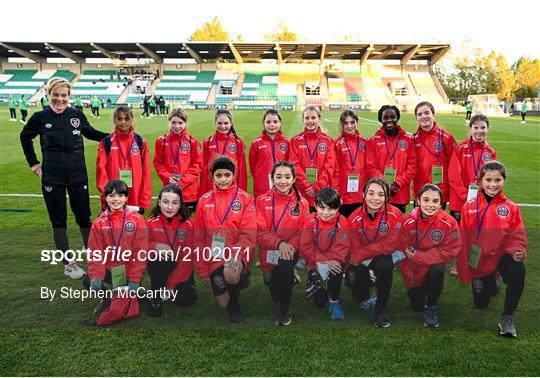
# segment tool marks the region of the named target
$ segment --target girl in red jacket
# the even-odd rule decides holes
[[[306,200],[301,197],[295,185],[296,175],[294,167],[289,161],[280,161],[275,164],[271,171],[271,175],[274,187],[256,199],[258,240],[259,246],[258,256],[263,273],[264,282],[269,288],[272,299],[278,307],[275,319],[277,325],[285,326],[291,324],[291,299],[294,280],[294,267],[299,258],[300,237],[309,211],[309,206]]]
[[[441,189],[443,197],[441,205],[444,210],[449,199],[449,186],[448,171],[450,159],[452,156],[456,145],[454,137],[448,132],[441,129],[435,121],[435,113],[433,105],[425,101],[416,105],[415,112],[418,124],[418,129],[413,136],[415,149],[417,158],[417,168],[415,177],[413,183],[413,195],[417,198],[420,189],[427,183],[435,184]]]
[[[169,124],[169,133],[157,138],[155,144],[153,164],[156,171],[163,185],[172,184],[178,185],[181,189],[186,206],[191,213],[195,211],[198,197],[199,189],[198,179],[202,169],[202,155],[199,141],[187,132],[188,115],[182,108],[174,108],[168,116]]]
[[[203,165],[200,184],[200,197],[212,189],[213,185],[213,179],[210,172],[210,166],[216,156],[224,155],[232,159],[236,167],[235,182],[241,190],[247,190],[247,182],[246,159],[245,155],[246,145],[244,141],[237,135],[233,122],[233,117],[230,111],[226,109],[218,109],[215,114],[215,122],[216,132],[211,136],[205,139],[203,143],[203,151],[202,153]]]
[[[387,204],[389,197],[389,185],[383,178],[370,178],[364,188],[364,204],[348,218],[351,225],[351,264],[346,278],[351,286],[353,299],[359,304],[370,297],[370,286],[371,282],[369,270],[372,270],[376,278],[377,301],[375,308],[374,323],[376,327],[385,328],[390,325],[387,310],[387,306],[393,279],[393,268],[392,253],[397,250],[399,246],[402,216],[399,210],[391,205]]]
[[[463,240],[463,247],[460,251],[457,261],[458,276],[463,283],[472,282],[473,301],[476,308],[483,309],[489,305],[491,296],[497,293],[496,277],[497,271],[502,276],[503,280],[507,285],[503,312],[499,325],[501,335],[517,337],[513,315],[519,303],[525,285],[525,270],[524,261],[527,256],[527,238],[524,223],[518,205],[506,198],[503,192],[503,188],[506,177],[505,167],[500,162],[492,161],[483,165],[479,174],[481,186],[477,196],[466,203],[462,209],[461,229]]]
[[[148,247],[148,237],[147,228],[143,217],[139,214],[126,208],[128,200],[128,186],[121,180],[112,180],[105,185],[104,194],[106,202],[105,209],[93,223],[89,239],[88,268],[88,275],[83,276],[83,285],[90,290],[102,291],[107,289],[104,283],[117,287],[128,285],[130,291],[138,292],[139,287],[146,265],[146,251]],[[100,315],[112,302],[108,295],[94,310],[95,315]]]
[[[484,114],[476,114],[470,120],[469,127],[471,136],[460,143],[456,148],[450,162],[450,172],[449,179],[451,191],[450,192],[450,212],[459,222],[461,215],[461,209],[467,201],[475,198],[480,187],[479,176],[481,168],[484,164],[492,160],[496,160],[496,152],[488,143],[486,139],[489,129],[489,120]]]
[[[151,205],[152,189],[152,184],[149,155],[147,142],[138,134],[134,132],[134,121],[133,114],[130,108],[125,106],[118,106],[112,116],[115,124],[115,131],[101,141],[98,148],[96,167],[96,185],[102,195],[101,200],[103,206],[105,202],[104,186],[112,179],[119,179],[125,182],[129,189],[128,205],[134,210],[144,213],[144,209],[149,209]]]
[[[367,139],[360,135],[358,131],[358,117],[354,111],[350,110],[344,110],[340,117],[340,126],[341,136],[336,139],[335,144],[335,155],[336,161],[334,173],[334,184],[340,195],[343,203],[340,207],[339,211],[344,217],[348,218],[352,212],[360,206],[362,201],[362,189],[365,179],[365,170],[366,148]]]
[[[390,185],[389,198],[390,196],[390,203],[404,213],[410,201],[410,186],[411,182],[415,176],[417,168],[417,160],[412,135],[404,131],[398,123],[400,116],[400,111],[396,106],[384,105],[379,110],[378,115],[378,119],[382,126],[367,143],[366,164],[367,177],[384,177]]]
[[[313,296],[314,304],[318,307],[328,307],[333,320],[340,320],[345,317],[338,301],[341,288],[343,272],[350,250],[349,221],[338,212],[341,201],[338,192],[332,188],[322,188],[317,194],[315,198],[316,213],[310,215],[302,232],[300,246],[300,256],[307,261],[308,277],[306,288],[307,297]]]
[[[269,109],[264,113],[263,120],[264,131],[252,142],[249,153],[249,159],[250,171],[253,178],[253,187],[254,199],[265,193],[272,188],[272,183],[271,172],[275,163],[281,161],[288,160],[290,140],[283,135],[281,128],[281,116],[277,110]]]
[[[164,185],[158,196],[157,203],[147,221],[149,244],[148,251],[157,251],[148,263],[148,270],[150,277],[152,290],[156,292],[165,288],[176,291],[174,302],[177,306],[184,308],[190,307],[196,302],[197,298],[193,273],[194,263],[191,254],[193,250],[194,227],[181,190],[176,183]],[[162,316],[163,297],[157,296],[150,300],[148,312],[150,316]]]
[[[220,156],[215,159],[210,168],[210,172],[213,179],[214,189],[202,196],[197,207],[195,222],[196,236],[196,245],[194,256],[198,263],[200,277],[206,284],[210,284],[219,307],[227,309],[232,322],[242,322],[245,316],[240,307],[239,300],[240,290],[249,286],[249,273],[248,269],[256,242],[256,212],[252,197],[235,183],[236,164],[227,156]]]
[[[446,263],[457,255],[461,246],[458,225],[455,219],[441,209],[442,195],[440,188],[432,184],[425,184],[419,191],[418,203],[419,207],[414,208],[409,214],[404,217],[401,236],[401,249],[405,253],[407,258],[399,265],[403,278],[403,282],[408,294],[412,310],[416,312],[424,312],[424,326],[435,328],[439,326],[436,304],[443,290]]]
[[[290,147],[289,160],[294,164],[297,175],[297,185],[302,196],[307,199],[310,206],[310,211],[315,211],[315,195],[321,188],[332,186],[332,178],[334,173],[335,159],[334,143],[331,137],[321,131],[321,120],[322,116],[320,110],[315,106],[307,106],[304,110],[302,114],[304,126],[304,131],[292,138]]]

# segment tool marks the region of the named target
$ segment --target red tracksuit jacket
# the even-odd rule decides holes
[[[334,260],[342,264],[346,263],[348,259],[350,250],[350,226],[348,220],[343,216],[338,213],[331,219],[326,222],[319,218],[316,213],[311,213],[301,234],[300,249],[300,256],[306,260],[308,270],[315,270],[317,262],[324,262]]]
[[[250,171],[253,178],[253,189],[254,197],[256,198],[265,193],[271,188],[269,179],[274,163],[279,161],[288,160],[289,154],[289,147],[290,143],[289,139],[284,136],[280,130],[272,140],[264,130],[257,139],[252,142],[249,153],[249,159]]]
[[[88,273],[90,280],[97,278],[104,280],[106,271],[120,265],[125,265],[126,280],[138,283],[142,280],[143,273],[146,267],[146,252],[148,248],[148,234],[146,224],[144,218],[139,214],[130,210],[126,209],[111,212],[105,211],[93,222],[89,239],[88,246],[91,252],[87,255],[88,263]],[[129,249],[131,252],[130,256],[122,254]],[[113,251],[113,247],[117,247],[117,243],[119,245],[118,252]],[[107,252],[107,247],[111,248]]]
[[[214,158],[219,155],[224,155],[230,157],[234,162],[236,167],[235,180],[241,190],[247,190],[247,181],[246,158],[245,154],[246,146],[245,142],[240,137],[236,138],[232,132],[228,134],[223,134],[216,131],[213,135],[205,139],[203,143],[203,149],[202,156],[203,166],[201,176],[199,192],[201,196],[213,189],[213,183],[210,176],[210,166]]]
[[[155,143],[153,165],[163,185],[167,185],[172,174],[181,174],[179,184],[182,189],[183,199],[186,202],[194,202],[198,200],[199,186],[198,179],[202,170],[202,154],[200,144],[197,139],[184,132],[180,134],[169,133],[158,138]]]
[[[208,258],[208,253],[202,253],[205,247],[211,248],[213,234],[217,233],[226,237],[225,247],[230,247],[234,256],[238,256],[244,263],[247,270],[251,261],[256,243],[257,232],[256,227],[256,211],[252,197],[234,183],[229,189],[221,190],[216,188],[202,196],[199,200],[196,212],[195,222],[196,240],[195,245],[199,248],[200,274],[205,277],[224,264],[224,260],[213,261],[215,258]]]
[[[280,242],[283,241],[291,245],[298,252],[300,248],[300,238],[309,213],[309,206],[307,201],[301,197],[299,204],[293,189],[289,195],[282,195],[273,188],[266,193],[258,197],[256,201],[257,223],[257,238],[259,245],[258,255],[261,268],[265,271],[271,271],[275,266],[271,264],[266,263],[267,250],[277,250]],[[277,231],[274,231],[274,227],[277,227]]]
[[[495,270],[501,256],[506,253],[513,254],[517,251],[521,251],[527,254],[527,237],[524,223],[518,205],[507,199],[502,192],[496,195],[491,201],[489,206],[482,190],[480,190],[476,199],[468,201],[463,207],[460,226],[463,240],[463,245],[457,259],[457,269],[460,280],[465,283],[469,282],[474,278],[486,276]],[[469,260],[472,244],[479,246],[481,251],[476,270],[469,264]],[[478,224],[482,227],[477,239]]]
[[[358,131],[353,135],[343,133],[335,142],[335,156],[336,162],[334,170],[334,178],[333,185],[338,191],[341,197],[343,204],[350,204],[362,202],[363,196],[363,188],[366,178],[366,172],[365,168],[367,139],[359,134]],[[347,189],[348,178],[350,174],[359,175],[359,187],[357,192],[348,192]]]
[[[314,197],[307,197],[306,190],[312,186],[316,194],[322,188],[331,186],[335,167],[335,159],[334,143],[331,137],[324,133],[319,129],[314,133],[310,133],[305,130],[291,139],[289,158],[295,167],[297,176],[296,184],[302,196],[307,199],[310,206],[314,206]],[[306,175],[306,168],[317,168],[317,179],[313,185],[310,184]]]
[[[417,207],[404,217],[403,222],[401,238],[401,246],[399,249],[405,253],[407,247],[411,246],[416,249],[412,260],[406,259],[398,265],[403,275],[403,283],[406,288],[421,286],[431,265],[446,263],[455,257],[458,253],[461,247],[461,240],[457,221],[447,213],[441,210],[435,215],[429,219],[424,219],[420,217],[421,209]]]
[[[366,163],[367,178],[377,177],[384,178],[384,173],[385,167],[390,167],[395,169],[395,182],[400,188],[396,194],[390,200],[391,203],[402,205],[410,203],[410,185],[417,171],[417,159],[414,147],[413,137],[398,126],[399,132],[395,137],[388,136],[382,127],[369,139],[367,144]]]
[[[471,136],[463,141],[455,148],[454,153],[450,161],[449,169],[450,197],[450,210],[455,211],[460,211],[467,199],[469,184],[477,183],[477,179],[479,176],[482,165],[492,160],[496,160],[496,152],[486,141],[482,143],[477,142],[473,142]]]
[[[365,260],[371,259],[379,255],[389,255],[399,248],[400,244],[402,215],[400,211],[391,205],[387,205],[386,210],[382,209],[378,211],[373,222],[368,215],[366,206],[364,205],[357,209],[350,215],[349,220],[351,227],[351,263],[356,265]]]
[[[103,194],[105,185],[112,179],[119,179],[119,169],[132,169],[132,186],[129,190],[129,193],[127,205],[138,206],[144,209],[148,209],[151,207],[152,193],[152,183],[150,163],[150,159],[147,142],[143,139],[143,146],[142,151],[139,151],[139,147],[134,137],[134,132],[132,129],[129,134],[122,134],[116,129],[111,135],[111,147],[108,157],[105,151],[103,141],[99,143],[96,166],[96,179],[97,189],[102,193],[101,200],[102,205],[106,202]]]
[[[432,181],[432,166],[439,165],[443,167],[443,183],[438,185],[443,193],[443,204],[449,201],[449,186],[448,173],[449,163],[456,145],[454,137],[447,131],[443,130],[435,123],[432,129],[426,133],[420,129],[413,135],[415,148],[417,159],[417,169],[413,184],[413,192],[415,200],[418,196],[418,192],[423,185]]]
[[[183,223],[178,216],[173,218],[170,223],[164,215],[160,214],[158,216],[148,218],[146,222],[148,229],[149,250],[156,250],[157,243],[168,245],[173,252],[176,259],[176,266],[167,279],[167,287],[173,289],[179,284],[187,281],[190,277],[197,262],[193,255],[194,249],[194,228],[193,221],[189,219]]]

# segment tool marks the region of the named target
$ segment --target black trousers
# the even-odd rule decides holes
[[[71,209],[75,217],[76,222],[79,226],[84,246],[87,247],[91,224],[91,213],[89,201],[89,194],[87,184],[64,186],[58,185],[52,186],[42,185],[42,191],[51,224],[53,228],[53,237],[56,249],[63,251],[69,250],[69,243],[67,233],[67,221],[66,190],[69,195],[69,200]],[[69,263],[64,259],[64,264]]]
[[[100,115],[99,111],[99,107],[92,107],[92,111],[93,115],[99,117]]]
[[[176,266],[176,262],[171,260],[172,261],[161,260],[163,261],[149,261],[147,269],[150,276],[152,290],[158,290],[166,287],[166,283],[168,278]],[[195,283],[194,274],[192,273],[189,279],[176,285],[175,289],[177,293],[174,303],[180,307],[185,308],[193,306],[198,299],[195,288]]]
[[[287,260],[279,259],[278,264],[272,271],[263,271],[263,278],[264,282],[269,288],[272,299],[274,303],[288,307],[291,307],[291,300],[294,283],[294,268],[298,259],[298,254],[296,254],[292,260]]]
[[[409,298],[411,309],[416,312],[423,312],[426,306],[431,307],[435,307],[442,292],[444,284],[445,269],[444,264],[437,264],[431,266],[422,285],[408,289],[407,292]]]
[[[21,113],[21,117],[23,122],[27,121],[26,120],[26,116],[27,118],[28,111],[26,110],[21,109],[20,111]]]
[[[359,202],[360,203],[348,204],[344,204],[340,206],[339,211],[340,214],[347,218],[358,208],[363,204]]]
[[[8,109],[10,110],[10,117],[11,119],[15,119],[17,118],[16,113],[16,109],[12,108]]]
[[[347,274],[347,281],[351,288],[353,301],[359,303],[370,298],[370,288],[371,282],[369,270],[372,270],[376,278],[375,284],[377,295],[376,309],[381,310],[386,308],[390,294],[393,280],[393,264],[391,255],[378,255],[372,259],[368,267],[361,264],[357,266],[351,266]]]
[[[503,278],[503,282],[507,284],[505,296],[503,315],[508,315],[512,316],[517,308],[524,289],[525,281],[525,266],[523,262],[514,261],[510,254],[504,254],[498,262],[496,270],[486,276],[473,280],[471,286],[474,304],[476,308],[481,309],[487,308],[491,301],[491,297],[497,293],[496,276],[496,272],[499,272]]]
[[[526,112],[521,112],[522,121],[525,121]]]
[[[321,308],[327,305],[329,299],[333,301],[339,300],[340,293],[342,284],[342,273],[336,275],[331,272],[329,276],[327,287],[326,289],[323,288],[314,293],[313,298],[313,302],[317,308]]]
[[[148,117],[149,114],[148,111],[149,110],[148,107],[144,107],[143,110],[144,108],[143,114],[142,112],[141,117],[145,115]]]
[[[472,112],[468,111],[466,113],[466,120],[470,120],[471,118]]]

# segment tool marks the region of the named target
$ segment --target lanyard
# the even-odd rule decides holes
[[[278,220],[277,225],[275,222],[275,197],[273,194],[272,199],[272,224],[274,232],[275,233],[277,233],[277,230],[284,216],[288,209],[291,202],[291,199],[289,199],[281,215]]]
[[[488,203],[480,220],[479,219],[479,200],[480,194],[479,192],[476,198],[476,218],[477,228],[476,235],[477,239],[480,234],[485,218],[485,217],[490,206],[493,201],[493,199]]]
[[[125,168],[127,160],[130,158],[131,150],[131,148],[133,144],[134,140],[134,136],[133,136],[129,145],[128,151],[126,155],[123,154],[121,143],[118,137],[118,144],[120,153],[123,159],[124,164],[123,165]],[[116,133],[115,135],[115,140],[116,138]]]
[[[218,138],[216,135],[215,140],[216,150],[217,150],[219,155],[225,155],[225,152],[229,141],[230,133],[230,132],[227,134],[227,138],[224,145],[223,151],[220,154],[219,151]]]
[[[312,153],[309,147],[309,145],[307,137],[305,131],[304,134],[304,138],[306,145],[307,150],[310,157],[311,163],[313,163],[314,157],[320,143],[320,137],[317,141],[315,148]]]
[[[376,242],[376,241],[378,237],[380,226],[381,225],[384,214],[381,214],[380,217],[375,234],[374,238],[372,239],[369,238],[366,231],[364,227],[364,217],[362,217],[361,222],[361,230],[365,238],[370,244]]]
[[[334,243],[335,239],[336,239],[337,235],[338,222],[341,215],[339,213],[336,219],[335,224],[333,230],[333,236],[329,243],[328,247],[324,253],[325,254],[328,252]],[[319,232],[318,219],[316,216],[315,221],[315,245],[318,251],[322,253],[319,243]]]
[[[475,162],[474,145],[472,141],[472,136],[469,142],[470,142],[472,161],[475,177],[475,182],[477,178],[479,170],[480,170],[480,164],[483,158],[483,154],[485,147],[485,142],[482,143],[482,147],[480,155],[477,163]]]
[[[110,210],[107,211],[107,215],[108,221],[111,231],[111,236],[113,243],[115,247],[115,251],[118,251],[123,235],[123,232],[126,220],[126,210],[124,207],[123,214],[123,219],[119,237],[117,242],[114,236],[114,231],[111,220],[110,215]]]
[[[179,159],[183,133],[182,131],[179,136],[179,140],[178,147],[176,152],[176,156],[174,153],[173,144],[173,138],[171,133],[170,135],[170,139],[169,143],[170,147],[170,152],[173,159],[174,168],[176,169],[177,164]]]
[[[397,151],[398,146],[399,144],[400,138],[398,135],[397,141],[394,148],[393,152],[391,154],[388,144],[387,139],[385,135],[383,135],[385,144],[389,157],[390,163],[392,163],[392,161]]]
[[[354,171],[354,166],[355,166],[358,155],[358,153],[360,145],[360,136],[358,136],[358,140],[354,157],[354,160],[353,158],[350,147],[349,147],[346,136],[344,136],[344,140],[347,147],[348,153],[351,161],[353,173]]]
[[[439,162],[441,148],[442,150],[444,147],[442,144],[441,139],[442,141],[442,133],[440,129],[438,129],[438,143],[437,143],[440,147],[440,149],[436,151],[438,152],[436,153],[432,152],[427,146],[424,141],[422,131],[419,132],[419,136],[421,141],[424,146],[428,151],[431,154],[435,157],[437,158],[437,162]]]
[[[421,216],[421,211],[419,208],[419,213],[416,219],[416,232],[415,236],[416,240],[415,245],[415,250],[419,250],[418,249],[420,245],[427,235],[437,220],[436,215],[432,216],[434,217],[434,221],[431,224],[427,230],[424,234],[422,238],[419,241],[418,234],[419,236],[418,220]]]
[[[275,140],[273,138],[271,141],[271,148],[273,161],[274,165],[276,161],[275,144]]]
[[[221,220],[219,226],[221,231],[222,226],[226,219],[231,209],[233,204],[236,199],[238,192],[238,187],[237,185],[236,190],[234,196],[231,201],[226,212]],[[215,199],[215,191],[213,191],[212,196],[214,204],[214,212],[216,219],[220,219],[219,218],[217,214],[217,205]]]
[[[174,250],[174,244],[176,240],[177,236],[177,233],[180,226],[180,222],[178,222],[178,226],[177,226],[173,237],[172,240],[169,238],[169,236],[165,222],[164,222],[162,217],[160,217],[163,228],[164,233],[167,241],[168,242],[170,247]]]

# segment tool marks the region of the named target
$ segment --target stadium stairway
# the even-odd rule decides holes
[[[239,71],[237,79],[232,92],[233,96],[235,96],[239,97],[241,95],[242,87],[243,89],[244,77],[244,73]]]
[[[128,96],[130,92],[131,94],[131,90],[134,84],[129,84],[131,85],[127,85],[123,92],[121,93],[116,102],[118,104],[126,104],[127,102]]]
[[[299,85],[297,85],[297,94],[296,99],[297,97],[296,108],[298,110],[300,110],[304,108],[306,104],[305,89],[305,85],[301,84]]]
[[[216,101],[218,86],[217,84],[213,84],[210,89],[208,97],[206,103],[208,105],[215,105],[216,103]]]

